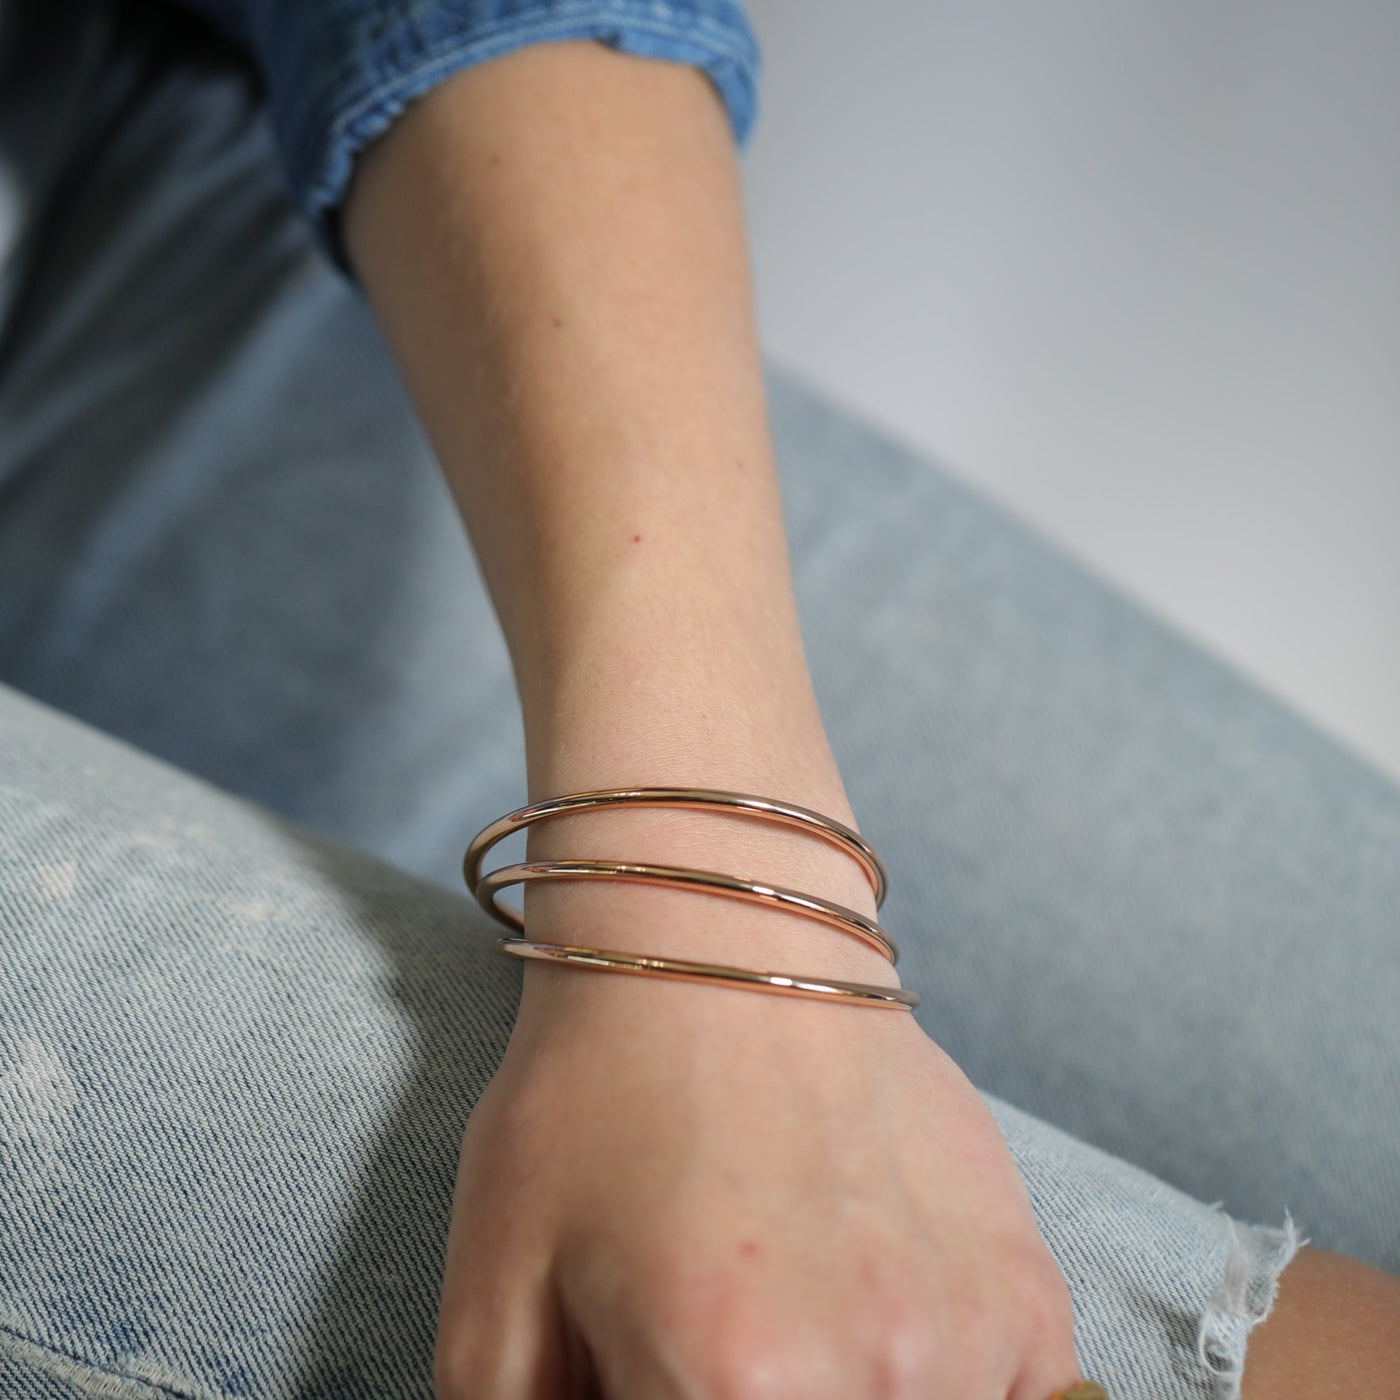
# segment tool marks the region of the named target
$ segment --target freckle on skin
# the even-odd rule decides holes
[[[641,542],[642,538],[641,534],[634,534],[632,537],[632,542],[637,543]]]
[[[562,319],[557,316],[552,318],[552,323],[555,328],[562,329],[563,325]]]

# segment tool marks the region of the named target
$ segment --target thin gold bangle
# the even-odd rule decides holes
[[[702,892],[798,913],[850,933],[878,950],[894,965],[900,955],[895,941],[878,923],[840,905],[801,892],[718,873],[683,867],[660,866],[616,861],[559,861],[522,863],[498,868],[480,877],[474,890],[481,907],[498,921],[519,932],[525,931],[522,915],[497,901],[498,891],[511,884],[560,879],[607,879]]]
[[[1108,1400],[1107,1394],[1101,1385],[1093,1381],[1081,1381],[1070,1388],[1057,1392],[1049,1400]]]
[[[500,953],[523,960],[535,960],[587,969],[695,983],[718,984],[748,990],[876,1008],[910,1011],[919,1004],[918,994],[906,990],[816,977],[740,968],[514,938],[502,938],[495,944]]]
[[[846,852],[862,866],[874,894],[877,909],[883,902],[888,886],[888,874],[878,854],[857,832],[824,814],[791,803],[745,794],[710,789],[647,787],[591,791],[563,796],[522,807],[493,821],[475,836],[464,855],[463,868],[468,887],[475,893],[482,876],[482,864],[489,849],[507,836],[540,821],[582,811],[611,806],[717,808],[799,829]]]

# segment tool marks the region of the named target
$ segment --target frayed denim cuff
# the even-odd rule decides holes
[[[1204,1370],[1213,1377],[1217,1400],[1239,1400],[1248,1338],[1255,1327],[1269,1316],[1277,1295],[1280,1275],[1306,1241],[1300,1235],[1290,1215],[1285,1217],[1283,1229],[1246,1228],[1228,1220],[1230,1243],[1221,1278],[1202,1313],[1197,1334],[1197,1359]]]
[[[733,0],[190,0],[191,5],[254,53],[267,83],[272,117],[293,197],[339,266],[346,268],[338,218],[358,153],[391,125],[408,103],[460,69],[535,42],[593,39],[625,52],[690,64],[704,71],[723,100],[737,141],[743,142],[757,112],[758,46],[740,5]]]

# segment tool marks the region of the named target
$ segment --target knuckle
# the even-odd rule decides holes
[[[774,1400],[798,1393],[797,1358],[777,1329],[727,1319],[720,1324],[707,1327],[693,1338],[695,1370],[701,1383],[700,1392],[707,1400]]]
[[[679,1317],[672,1313],[676,1360],[690,1384],[681,1389],[707,1400],[792,1400],[796,1397],[822,1397],[835,1393],[828,1377],[834,1358],[824,1340],[790,1318],[776,1315],[758,1297],[729,1295],[727,1299],[682,1309]]]
[[[703,1394],[710,1400],[777,1400],[781,1397],[798,1393],[793,1387],[795,1381],[790,1364],[771,1347],[759,1347],[729,1339],[710,1349],[703,1367]]]
[[[868,1396],[872,1400],[913,1400],[927,1395],[941,1355],[935,1330],[911,1308],[887,1310],[868,1316],[848,1315],[839,1328],[773,1322],[770,1327],[730,1326],[707,1334],[699,1350],[700,1393],[708,1400],[810,1400],[814,1398]]]
[[[886,1314],[881,1320],[871,1340],[867,1361],[868,1390],[876,1400],[911,1400],[928,1394],[931,1382],[939,1373],[942,1348],[938,1343],[937,1330],[931,1323],[901,1309],[897,1314]]]

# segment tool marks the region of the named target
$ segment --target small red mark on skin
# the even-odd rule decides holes
[[[632,542],[637,543],[641,542],[642,538],[641,534],[634,534],[632,537]]]
[[[759,1247],[755,1242],[749,1241],[741,1242],[740,1251],[745,1258],[755,1258],[759,1253]]]

